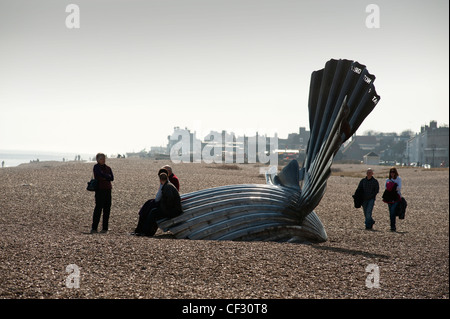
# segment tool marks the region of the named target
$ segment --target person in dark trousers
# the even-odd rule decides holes
[[[387,177],[385,185],[385,191],[383,195],[383,201],[388,204],[391,231],[396,232],[396,223],[397,209],[399,204],[401,204],[402,195],[401,194],[402,184],[402,180],[398,173],[397,169],[394,167],[390,168],[388,179]]]
[[[156,195],[154,199],[147,200],[141,208],[138,214],[138,222],[137,226],[132,234],[133,235],[141,235],[144,233],[144,229],[145,223],[147,217],[153,209],[157,208],[159,206],[159,202],[161,195],[161,191],[162,185],[161,182]],[[162,168],[158,170],[158,177],[159,177],[161,173],[166,173],[164,174],[168,175],[168,171],[166,169]]]
[[[102,153],[98,153],[96,156],[97,164],[93,168],[94,178],[98,181],[98,185],[95,191],[95,206],[93,216],[93,220],[91,229],[91,233],[97,233],[98,226],[102,212],[103,210],[103,223],[101,232],[105,234],[108,230],[108,227],[112,200],[111,195],[112,187],[111,182],[114,181],[114,176],[111,168],[105,164],[106,160],[106,156]]]
[[[379,191],[379,184],[377,180],[373,176],[373,170],[369,167],[366,172],[366,177],[361,180],[358,186],[357,192],[360,192],[362,201],[361,206],[362,206],[365,218],[365,225],[367,230],[372,230],[375,221],[372,216],[373,209],[375,202],[376,196]]]
[[[158,197],[158,201],[154,198],[147,201],[144,204],[141,208],[138,214],[138,224],[135,230],[132,234],[138,234],[143,233],[143,228],[145,220],[148,215],[152,209],[157,208],[159,204],[160,194],[162,185],[160,183],[156,197]],[[159,177],[161,173],[166,173],[164,174],[168,175],[168,171],[164,168],[160,168],[158,172],[158,177]]]
[[[182,214],[181,198],[177,189],[168,179],[168,175],[164,172],[160,172],[159,176],[160,180],[160,187],[154,201],[156,202],[156,206],[149,211],[144,211],[142,215],[140,215],[138,225],[133,235],[139,235],[152,236],[155,234],[158,227],[157,220],[164,218],[172,218]]]

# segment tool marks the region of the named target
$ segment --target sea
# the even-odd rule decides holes
[[[91,154],[67,153],[49,152],[41,151],[34,151],[0,150],[0,167],[14,167],[19,165],[28,163],[32,162],[51,161],[58,161],[58,162],[79,160],[84,161],[91,161],[95,158],[95,154]]]

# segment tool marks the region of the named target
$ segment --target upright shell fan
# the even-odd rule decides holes
[[[170,219],[160,220],[157,225],[165,231],[171,231],[176,238],[223,240],[259,240],[301,242],[322,242],[327,240],[327,235],[320,220],[313,210],[318,205],[324,194],[333,159],[340,146],[353,135],[366,117],[374,108],[380,99],[373,84],[375,77],[369,73],[364,65],[350,60],[332,60],[326,63],[325,68],[312,73],[310,86],[309,107],[310,138],[307,149],[306,157],[301,169],[297,161],[293,160],[276,176],[266,175],[267,185],[253,184],[231,185],[202,190],[182,195],[183,214]]]

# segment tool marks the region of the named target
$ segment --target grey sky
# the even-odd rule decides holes
[[[358,130],[357,135],[369,130],[398,133],[408,129],[417,131],[431,120],[437,120],[439,124],[448,124],[449,110],[448,88],[449,82],[448,1],[360,1],[243,0],[89,1],[0,1],[0,149],[24,149],[58,151],[122,153],[165,144],[174,126],[188,127],[198,131],[218,130],[277,133],[281,138],[303,126],[309,129],[307,105],[310,75],[332,58],[352,59],[366,65],[371,73],[376,75],[375,86],[382,100]],[[76,3],[80,9],[80,29],[68,29],[65,24],[66,5]],[[372,2],[380,7],[380,29],[366,28],[366,8]]]

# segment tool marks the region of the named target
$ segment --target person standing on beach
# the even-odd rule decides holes
[[[98,153],[96,156],[97,164],[93,167],[94,177],[98,182],[98,186],[95,192],[95,206],[93,216],[93,220],[92,224],[91,233],[97,233],[97,230],[101,215],[103,209],[103,225],[101,232],[105,234],[108,230],[109,219],[112,199],[111,194],[112,187],[111,182],[114,181],[114,176],[111,168],[105,164],[106,160],[106,156],[102,153]]]
[[[372,216],[372,213],[376,197],[379,191],[379,184],[377,180],[373,176],[373,170],[369,167],[366,172],[366,177],[361,180],[358,186],[357,192],[361,192],[361,197],[362,201],[361,206],[362,206],[365,218],[365,225],[367,230],[371,230],[375,221]]]
[[[397,169],[394,167],[392,167],[389,172],[389,176],[386,180],[385,187],[385,191],[383,195],[383,201],[387,203],[388,205],[390,219],[390,223],[391,231],[396,231],[396,214],[397,208],[401,201],[402,180],[398,173]]]

